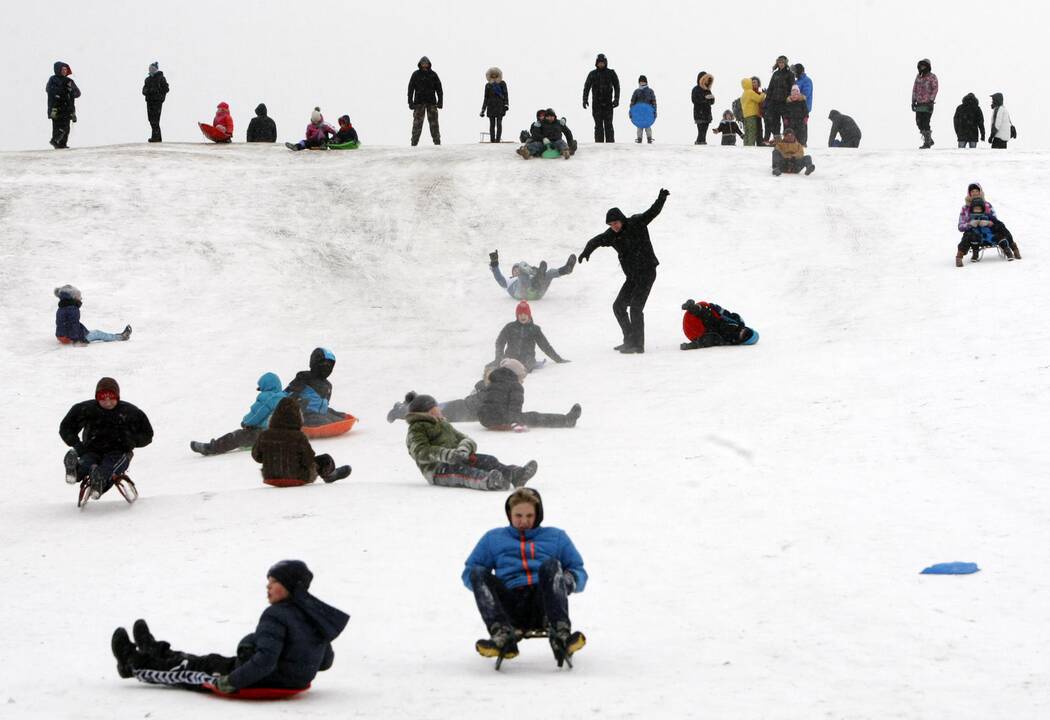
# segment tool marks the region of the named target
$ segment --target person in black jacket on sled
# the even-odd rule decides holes
[[[262,614],[254,632],[241,640],[233,657],[214,654],[200,656],[173,650],[169,643],[155,640],[145,620],[136,620],[133,626],[134,643],[124,627],[117,628],[112,635],[111,646],[120,678],[135,678],[144,683],[167,685],[184,689],[232,694],[251,688],[281,689],[293,691],[306,689],[319,671],[327,670],[333,665],[334,655],[331,644],[345,628],[349,620],[347,614],[319,600],[308,592],[313,576],[306,564],[298,560],[284,560],[272,566],[267,573],[267,598],[270,605]]]
[[[133,456],[133,449],[149,445],[153,438],[153,429],[146,415],[137,407],[120,399],[119,385],[113,378],[103,377],[97,383],[94,399],[74,404],[60,423],[59,432],[63,442],[71,448],[64,457],[66,483],[73,484],[90,477],[91,489],[90,499],[97,499],[111,488],[115,478],[127,470]]]
[[[553,413],[523,412],[524,394],[523,384],[527,374],[525,367],[518,361],[511,358],[504,358],[499,366],[488,375],[488,383],[480,393],[481,402],[477,415],[478,419],[483,426],[491,430],[521,430],[531,427],[574,428],[582,412],[581,406],[575,403],[567,414]]]
[[[704,301],[696,302],[690,298],[681,306],[685,313],[683,320],[683,331],[689,342],[680,344],[681,351],[727,345],[751,345],[757,343],[759,336],[758,332],[747,326],[739,314],[727,310],[716,304]]]
[[[309,370],[299,371],[284,390],[298,401],[303,411],[304,424],[310,426],[324,425],[344,419],[346,414],[329,407],[332,391],[332,385],[328,378],[334,369],[336,359],[334,353],[327,349],[318,347],[312,351],[309,361]]]

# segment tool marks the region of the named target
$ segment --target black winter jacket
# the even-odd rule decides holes
[[[307,687],[319,671],[327,670],[335,662],[331,643],[344,629],[349,619],[348,615],[301,590],[297,590],[290,599],[270,606],[261,615],[253,637],[255,652],[251,658],[232,672],[228,678],[235,688],[260,687],[301,689]]]
[[[276,142],[277,138],[277,128],[274,120],[267,115],[267,108],[265,104],[260,103],[255,110],[256,116],[251,120],[247,129],[247,133],[246,138],[247,142]]]
[[[302,416],[293,398],[284,398],[278,404],[270,418],[269,425],[258,437],[251,451],[253,459],[262,464],[261,473],[264,479],[297,479],[307,483],[312,482],[318,477],[318,469],[315,460],[315,455],[308,439],[302,431]]]
[[[150,444],[153,438],[153,429],[146,415],[131,403],[120,400],[112,410],[105,410],[95,399],[74,404],[61,422],[59,432],[62,440],[76,451],[79,457],[89,452],[101,454],[124,452]]]
[[[524,398],[524,390],[515,373],[508,368],[501,367],[494,370],[489,377],[489,385],[481,392],[481,404],[478,410],[478,419],[482,425],[489,428],[502,425],[508,425],[519,421],[521,417]]]
[[[637,276],[654,271],[659,264],[652,246],[647,227],[649,223],[659,215],[667,198],[661,195],[647,211],[623,219],[623,226],[620,232],[616,233],[610,228],[590,240],[581,254],[581,258],[589,258],[593,251],[599,247],[612,247],[616,249],[622,270],[627,277]]]
[[[499,81],[495,83],[485,82],[482,111],[486,113],[488,117],[501,117],[505,115],[509,106],[509,97],[507,85],[505,81]]]
[[[588,73],[583,91],[583,102],[587,103],[589,94],[593,91],[591,102],[594,109],[609,109],[619,104],[620,86],[618,77],[615,71],[607,67],[603,69],[596,68]]]
[[[858,126],[851,117],[840,113],[833,109],[829,114],[829,118],[832,122],[828,145],[832,147],[832,142],[836,139],[836,135],[841,135],[841,140],[844,145],[851,146],[858,146],[861,139],[861,132]]]
[[[498,335],[495,345],[495,364],[506,357],[517,359],[530,371],[536,367],[535,349],[537,345],[549,357],[557,363],[564,362],[547,340],[540,327],[532,322],[524,323],[514,321],[507,324]]]
[[[563,121],[559,119],[553,122],[543,121],[538,129],[538,140],[542,142],[545,139],[553,143],[563,139],[563,135],[566,142],[571,146],[573,143],[573,136],[571,131]],[[537,134],[534,131],[533,136]],[[535,130],[535,123],[533,127]]]
[[[75,114],[75,99],[81,97],[81,92],[71,77],[60,74],[63,67],[69,67],[65,62],[55,62],[54,67],[54,74],[49,80],[46,86],[48,99],[47,112],[50,119],[52,112],[57,109],[57,119],[71,119]]]
[[[771,77],[766,90],[766,103],[783,103],[791,92],[791,88],[795,81],[795,76],[788,66],[782,69],[775,69]]]
[[[699,84],[708,73],[701,73],[698,76],[698,84],[693,87],[691,96],[693,107],[693,118],[695,123],[708,123],[712,122],[712,106],[715,100],[709,85],[706,89]]]
[[[440,78],[432,68],[424,71],[421,66],[427,58],[423,57],[419,62],[417,71],[412,73],[408,87],[408,104],[413,107],[417,105],[443,105],[443,92]]]
[[[783,105],[783,116],[789,120],[792,127],[797,128],[801,126],[806,118],[809,114],[806,100],[803,96],[803,100],[793,101],[785,101]]]
[[[963,98],[962,102],[957,108],[954,115],[954,128],[959,142],[985,141],[984,117],[977,98],[974,94],[970,93]]]
[[[147,103],[151,105],[159,105],[163,103],[170,89],[162,71],[159,71],[153,75],[146,77],[142,91],[142,93]]]

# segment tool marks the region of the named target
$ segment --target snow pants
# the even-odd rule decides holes
[[[760,119],[756,116],[744,117],[744,146],[756,146],[760,130]]]
[[[546,144],[540,141],[531,141],[525,145],[531,156],[538,156],[544,152],[547,148]],[[569,148],[567,144],[564,140],[559,140],[550,143],[550,147],[560,152],[561,152]]]
[[[964,141],[960,140],[958,143],[958,149],[968,148],[967,147],[972,149],[977,147],[977,141]]]
[[[494,418],[486,415],[477,417],[483,426],[489,429],[505,429],[516,422],[529,427],[564,428],[571,427],[568,414],[544,413],[528,411],[520,413],[513,422],[503,418]]]
[[[924,135],[931,132],[931,126],[932,110],[927,112],[919,111],[915,111],[915,116],[916,124],[921,133]]]
[[[440,145],[440,133],[438,115],[438,108],[436,104],[416,104],[413,110],[413,121],[411,141],[411,145],[415,147],[418,143],[422,132],[424,114],[428,120],[431,137],[435,145]]]
[[[66,148],[70,132],[70,118],[57,118],[52,120],[52,134],[50,142],[55,148]]]
[[[465,463],[444,463],[440,464],[434,474],[430,484],[447,487],[460,487],[478,490],[505,490],[511,487],[510,477],[518,468],[514,466],[508,466],[501,463],[494,456],[482,454],[475,454]],[[500,470],[503,476],[499,483],[491,483],[490,474],[492,470]]]
[[[440,408],[443,416],[450,422],[468,422],[477,421],[478,417],[477,412],[480,399],[476,393],[463,399],[458,399],[444,403],[439,403],[438,407]]]
[[[204,444],[206,450],[204,454],[223,454],[236,450],[253,446],[264,428],[254,427],[243,427],[234,431],[227,433]]]
[[[651,290],[656,278],[656,268],[639,274],[627,276],[612,306],[613,313],[622,331],[624,344],[644,351],[644,308]]]
[[[801,158],[786,158],[781,154],[779,150],[774,149],[772,153],[772,167],[786,173],[799,173],[802,169],[812,166],[811,156],[806,155]]]
[[[530,584],[524,587],[509,589],[488,569],[474,566],[471,571],[471,582],[477,606],[487,630],[491,631],[494,625],[524,630],[544,630],[558,623],[571,624],[568,611],[568,596],[575,589],[575,579],[571,572],[565,572],[557,559],[549,558],[542,563],[537,577],[532,577]]]
[[[149,654],[136,652],[131,661],[133,675],[138,681],[150,684],[160,684],[187,690],[208,691],[202,686],[207,682],[212,682],[218,675],[227,675],[254,655],[255,649],[254,634],[249,634],[238,643],[237,657],[230,657],[218,654],[196,655],[172,650],[167,642],[158,642]]]
[[[991,148],[996,149],[1007,149],[1007,141],[997,138],[996,138],[991,141]]]
[[[639,143],[642,139],[643,129],[645,134],[648,141],[651,142],[652,140],[652,130],[650,126],[646,128],[637,128],[636,139]]]
[[[161,142],[162,138],[160,125],[160,121],[162,109],[162,102],[147,102],[147,118],[151,127],[151,133],[150,142]]]
[[[610,143],[614,142],[613,113],[613,106],[607,106],[592,105],[592,115],[595,124],[594,137],[596,143],[608,142]]]
[[[783,115],[784,107],[784,103],[775,101],[771,102],[767,99],[766,103],[763,106],[763,116],[765,124],[765,131],[764,138],[768,141],[772,135],[781,135],[781,122]]]
[[[784,128],[785,132],[789,128],[793,131],[799,143],[803,145],[804,147],[808,145],[808,124],[804,119],[795,121],[784,118]]]
[[[710,123],[711,122],[696,122],[697,130],[698,132],[695,144],[707,144],[706,137]],[[724,141],[723,144],[727,144]]]
[[[98,489],[101,496],[113,486],[113,476],[124,473],[129,466],[133,455],[133,451],[113,451],[115,452],[100,453],[90,452],[78,457],[77,477],[81,482],[90,475],[93,469],[97,466],[101,469],[102,478],[102,485]]]

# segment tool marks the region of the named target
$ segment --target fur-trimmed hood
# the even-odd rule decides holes
[[[501,82],[503,79],[503,74],[500,68],[495,66],[488,68],[485,74],[486,80],[490,82]]]

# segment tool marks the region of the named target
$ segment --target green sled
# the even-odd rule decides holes
[[[561,152],[556,149],[552,147],[549,147],[541,153],[541,157],[549,159],[557,158],[561,158]]]
[[[350,150],[359,148],[359,141],[350,141],[345,143],[329,143],[327,148],[334,150]]]

